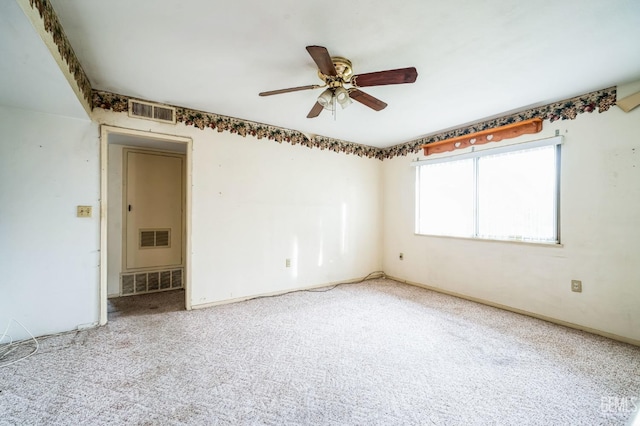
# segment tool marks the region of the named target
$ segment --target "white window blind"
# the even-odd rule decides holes
[[[521,241],[559,243],[559,161],[561,137],[548,139],[458,155],[417,162],[416,197],[416,232],[420,234]]]
[[[418,197],[419,201],[419,233],[438,235],[446,235],[464,237],[472,237],[474,233],[474,187],[470,184],[474,178],[474,161],[470,159],[422,166],[419,171],[419,184],[420,192]]]

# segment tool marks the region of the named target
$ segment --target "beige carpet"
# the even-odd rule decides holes
[[[194,311],[171,311],[171,304],[160,306],[161,297],[145,302],[139,315],[126,304],[112,304],[111,321],[106,327],[41,339],[38,354],[0,369],[0,425],[49,424],[139,424],[328,425],[461,424],[562,425],[626,424],[640,390],[640,348],[545,322],[380,278],[360,284],[344,285],[327,292],[301,292]],[[181,293],[174,293],[174,301],[180,302]]]

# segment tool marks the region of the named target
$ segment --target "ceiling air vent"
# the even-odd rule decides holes
[[[175,108],[163,105],[129,99],[129,116],[132,117],[146,119],[160,122],[176,124],[176,112]]]

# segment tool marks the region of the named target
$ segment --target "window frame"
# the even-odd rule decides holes
[[[529,244],[561,246],[561,213],[560,209],[561,195],[561,160],[563,139],[562,135],[553,137],[495,147],[475,150],[476,147],[471,147],[471,151],[459,154],[438,156],[440,157],[413,161],[412,166],[416,168],[415,177],[415,213],[414,234],[420,236],[466,239],[485,241],[491,241],[512,242]],[[538,241],[521,238],[493,238],[485,236],[479,236],[479,201],[478,190],[479,180],[478,159],[483,157],[538,148],[546,147],[555,146],[554,213],[554,220],[555,240]],[[426,233],[420,232],[420,208],[421,204],[420,171],[421,166],[464,160],[473,158],[473,179],[474,205],[473,213],[474,231],[472,236],[466,237]]]

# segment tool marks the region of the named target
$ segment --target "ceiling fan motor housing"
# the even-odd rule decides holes
[[[336,76],[331,76],[323,74],[320,70],[318,72],[319,78],[326,83],[328,87],[339,87],[346,83],[350,81],[353,74],[352,63],[348,59],[341,57],[332,57],[331,59],[335,68],[336,72]]]

